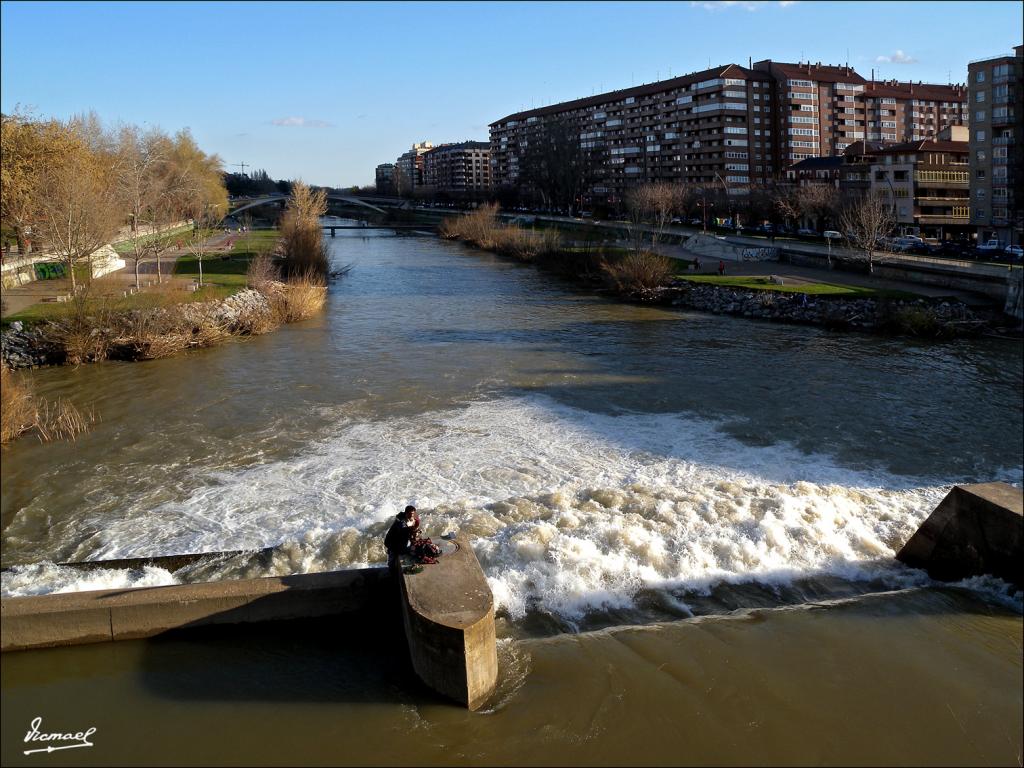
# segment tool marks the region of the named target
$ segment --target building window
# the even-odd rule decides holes
[[[985,91],[976,91],[976,102],[981,103],[985,101]]]
[[[985,81],[985,70],[978,70],[976,73],[976,82],[980,83]]]
[[[976,178],[979,180],[984,180],[986,177],[986,171],[983,169],[978,169],[976,172]]]
[[[985,110],[978,110],[975,114],[975,120],[978,122],[983,122],[986,118],[986,114]]]
[[[976,159],[980,162],[984,162],[986,159],[986,154],[985,150],[981,149],[982,150],[977,150],[976,155]]]
[[[983,130],[976,130],[976,141],[980,142],[984,142],[986,139],[986,132]]]

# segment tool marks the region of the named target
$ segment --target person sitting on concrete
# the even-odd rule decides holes
[[[388,554],[388,567],[394,569],[398,567],[400,562],[400,557],[411,553],[413,544],[418,537],[420,521],[414,506],[408,504],[402,512],[398,514],[385,536],[384,545]]]

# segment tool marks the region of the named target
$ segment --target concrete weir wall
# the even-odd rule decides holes
[[[496,643],[492,594],[468,540],[460,539],[444,544],[451,551],[416,573],[401,573],[398,580],[386,567],[321,573],[141,588],[62,593],[0,599],[0,648],[2,652],[153,637],[171,630],[222,624],[237,624],[321,617],[368,611],[390,604],[399,594],[413,668],[428,686],[474,711],[492,695],[497,681]],[[191,565],[197,556],[158,558],[165,564]],[[129,565],[140,561],[119,561]]]
[[[218,624],[234,624],[326,616],[365,609],[376,600],[386,600],[386,590],[393,587],[388,571],[383,567],[347,571],[143,588],[62,593],[35,596],[4,598],[0,603],[0,648],[3,652],[35,648],[151,637],[169,630]]]

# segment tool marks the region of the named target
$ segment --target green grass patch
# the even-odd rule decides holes
[[[202,263],[203,283],[212,287],[229,288],[233,292],[245,287],[247,270],[250,262],[255,256],[272,250],[279,238],[279,232],[275,230],[259,230],[246,233],[236,240],[233,250],[227,253],[212,252],[204,256]],[[174,275],[180,277],[199,278],[199,261],[194,255],[180,257],[175,266]]]
[[[735,288],[772,291],[787,293],[801,293],[811,295],[847,298],[919,298],[920,295],[901,291],[819,282],[795,284],[791,283],[777,284],[771,283],[767,277],[742,276],[694,275],[677,275],[678,278],[691,282]]]
[[[167,248],[173,247],[180,240],[183,244],[191,234],[192,224],[186,224],[162,234],[158,234],[148,235],[141,238],[141,242],[147,245],[161,239],[163,243]],[[128,255],[133,253],[133,242],[129,239],[113,244],[113,248],[118,255],[123,256]]]

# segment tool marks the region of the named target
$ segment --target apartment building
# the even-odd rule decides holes
[[[395,193],[394,177],[395,165],[391,163],[384,163],[377,166],[375,172],[375,184],[377,193],[390,195]]]
[[[913,234],[940,239],[967,239],[973,231],[970,217],[968,128],[961,126],[947,126],[937,137],[881,147],[873,151],[870,162],[861,165],[862,176],[855,181],[868,183],[858,185],[861,189],[881,196],[891,202],[899,230],[905,234]]]
[[[516,186],[526,181],[524,173],[531,142],[539,143],[539,137],[556,123],[567,128],[584,154],[588,180],[585,204],[620,204],[629,187],[642,182],[661,180],[716,185],[735,191],[772,178],[776,171],[768,159],[772,140],[768,119],[771,106],[770,77],[736,65],[726,65],[697,73],[506,116],[490,125],[492,176],[495,187]]]
[[[964,85],[943,85],[890,81],[867,80],[848,66],[824,65],[820,63],[783,63],[767,60],[753,63],[753,68],[771,74],[775,84],[777,110],[774,114],[774,124],[778,135],[776,160],[782,167],[809,157],[839,155],[856,140],[902,142],[934,137],[947,125],[966,125],[967,94]]]
[[[730,193],[743,193],[748,187],[780,179],[790,165],[812,157],[839,155],[854,142],[868,140],[906,141],[936,135],[945,125],[965,123],[967,93],[963,87],[868,81],[848,66],[764,61],[746,67],[730,64],[671,79],[509,115],[490,125],[493,182],[496,187],[530,187],[526,166],[531,144],[556,124],[568,128],[579,141],[587,177],[585,204],[619,205],[631,184],[661,180],[720,186]]]
[[[1021,89],[1024,82],[1024,46],[1016,46],[1013,54],[969,63],[968,71],[969,101],[971,107],[970,154],[970,185],[972,205],[971,221],[977,228],[979,242],[995,238],[1006,244],[1023,242],[1024,213],[1021,186],[1024,175],[1021,156],[1024,151],[1024,94]]]
[[[443,144],[423,153],[423,170],[424,186],[434,192],[460,198],[472,199],[482,197],[491,189],[490,142],[467,141],[459,143]]]
[[[396,160],[394,174],[394,185],[398,194],[411,193],[424,185],[423,170],[424,161],[423,156],[435,146],[428,141],[413,144],[410,150],[404,153]]]

